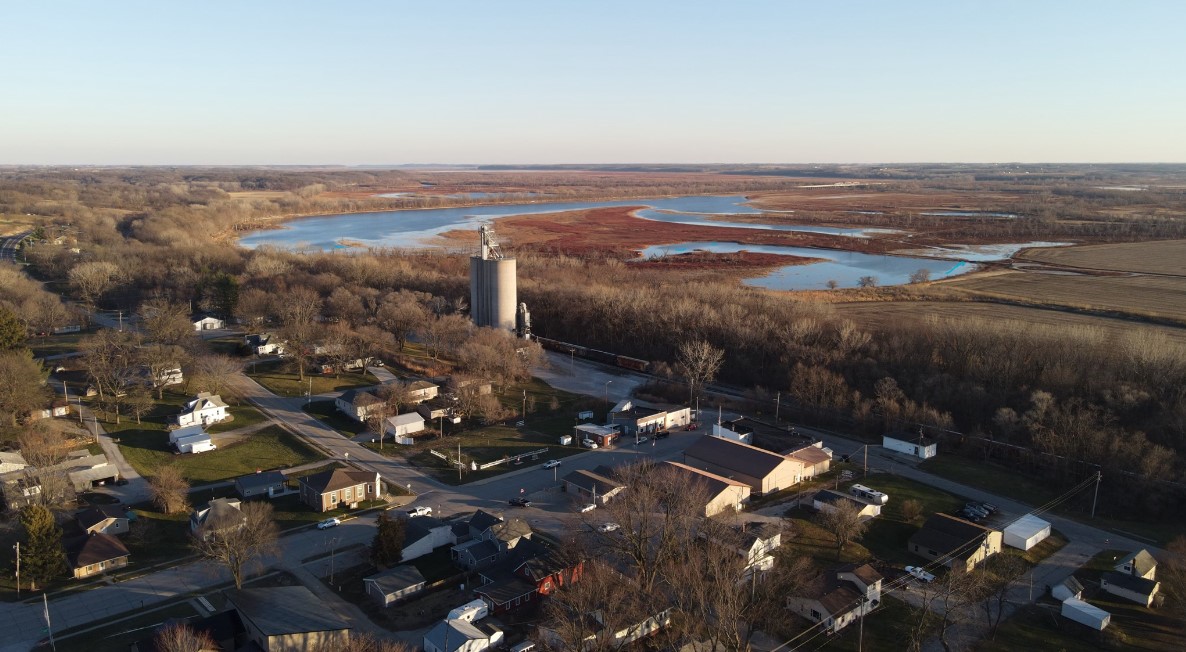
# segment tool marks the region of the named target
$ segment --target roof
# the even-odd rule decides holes
[[[832,505],[848,502],[857,505],[862,509],[869,504],[858,500],[847,494],[829,489],[823,489],[816,493],[813,500]]]
[[[787,456],[802,462],[807,465],[814,465],[832,460],[832,455],[823,450],[822,448],[814,446],[808,446],[791,452]]]
[[[127,519],[127,513],[125,509],[119,506],[113,505],[101,505],[84,510],[75,516],[80,526],[84,529],[89,529],[109,519]]]
[[[456,619],[454,620],[443,620],[439,622],[423,636],[425,640],[433,643],[436,648],[445,652],[454,652],[466,645],[467,641],[488,639],[489,636],[473,624],[464,620]]]
[[[282,484],[286,482],[286,477],[279,471],[263,471],[240,476],[235,479],[236,484],[242,489],[264,488],[278,484]]]
[[[564,476],[563,480],[584,490],[604,495],[612,491],[623,488],[624,485],[607,477],[585,470],[576,470]]]
[[[742,538],[743,545],[748,548],[758,541],[771,539],[775,536],[781,535],[781,529],[773,523],[762,521],[752,521],[739,526],[734,526],[734,530],[739,532]]]
[[[747,484],[692,467],[678,462],[671,461],[667,461],[666,464],[683,472],[687,476],[691,476],[688,479],[708,487],[714,496],[718,495],[730,487],[742,487],[749,488]]]
[[[116,537],[102,533],[95,533],[72,541],[65,545],[68,560],[72,568],[79,568],[128,556],[129,552],[122,542]]]
[[[223,401],[219,395],[203,392],[198,394],[195,398],[187,403],[186,408],[182,410],[182,414],[219,407],[227,407],[227,404]]]
[[[847,613],[857,607],[863,596],[846,583],[828,583],[824,594],[817,598],[823,607],[834,617]]]
[[[1072,575],[1060,583],[1061,585],[1065,587],[1073,594],[1080,594],[1084,589],[1083,585]]]
[[[435,384],[424,380],[420,380],[409,383],[406,388],[411,391],[420,391],[439,387]]]
[[[358,389],[352,389],[344,392],[340,395],[339,400],[355,407],[364,407],[382,402],[378,397],[369,391]]]
[[[181,438],[201,434],[206,434],[204,426],[200,424],[183,427],[170,431],[170,441],[175,441]]]
[[[426,582],[425,578],[416,567],[410,564],[396,566],[371,576],[364,578],[364,582],[370,582],[376,585],[384,594],[388,594],[404,590]]]
[[[496,605],[505,605],[513,600],[537,592],[537,586],[502,569],[481,573],[492,581],[474,589],[475,594],[486,597]]]
[[[685,458],[696,458],[750,477],[762,478],[768,475],[784,462],[790,461],[787,457],[759,448],[731,440],[704,435],[685,450]]]
[[[246,520],[246,516],[240,509],[240,501],[236,499],[218,498],[208,502],[204,508],[195,510],[196,520],[201,527],[215,531],[242,525]]]
[[[0,452],[0,463],[19,465],[27,465],[27,462],[19,452]]]
[[[494,525],[500,523],[503,519],[479,509],[471,516],[468,522],[468,527],[481,533]]]
[[[194,434],[175,438],[173,444],[178,447],[185,445],[193,444],[205,441],[210,442],[213,440],[209,434],[203,432],[203,433]]]
[[[401,426],[419,423],[424,424],[424,417],[417,412],[410,412],[387,418],[388,423],[394,426]]]
[[[524,520],[517,518],[513,518],[507,521],[493,525],[491,529],[497,539],[507,542],[527,536],[530,536],[533,532],[531,528]]]
[[[926,437],[917,433],[900,433],[884,434],[883,438],[925,447],[935,444],[935,440],[926,438]]]
[[[1017,519],[1005,528],[1003,532],[1013,535],[1021,536],[1026,539],[1045,530],[1051,526],[1050,522],[1044,520],[1032,514],[1026,514]]]
[[[354,471],[338,468],[332,470],[310,475],[300,478],[299,483],[309,487],[317,493],[322,494],[375,481],[376,474],[362,471]]]
[[[1146,596],[1152,594],[1156,589],[1158,582],[1154,580],[1147,579],[1126,573],[1113,571],[1102,575],[1101,579],[1108,583]]]
[[[884,579],[871,565],[867,564],[858,565],[852,564],[841,568],[837,571],[851,573],[868,586],[870,586]]]
[[[285,586],[264,588],[232,589],[224,592],[243,618],[248,620],[266,636],[342,630],[349,629],[350,625],[304,586]]]
[[[1157,564],[1156,560],[1145,548],[1124,557],[1116,562],[1115,567],[1117,569],[1131,562],[1137,575],[1143,576],[1156,569]]]
[[[515,547],[515,554],[521,561],[513,567],[515,571],[523,569],[528,576],[537,582],[557,573],[564,571],[580,563],[571,563],[560,555],[556,550],[546,547],[529,539]]]
[[[497,556],[499,552],[498,546],[492,542],[487,540],[474,540],[455,547],[456,550],[468,552],[471,557],[476,561],[480,562]]]
[[[936,551],[940,555],[947,555],[963,548],[963,554],[956,557],[966,559],[976,552],[976,547],[966,545],[973,541],[986,536],[994,530],[956,517],[941,513],[936,513],[929,517],[920,530],[910,537],[910,543]]]

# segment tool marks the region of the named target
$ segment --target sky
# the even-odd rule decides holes
[[[1038,162],[1186,162],[1186,2],[994,1],[611,1],[581,2],[451,1],[21,2],[0,2],[0,164],[395,164]]]

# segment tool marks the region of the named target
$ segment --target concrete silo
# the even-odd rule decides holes
[[[513,331],[516,327],[517,293],[517,275],[515,258],[504,258],[489,224],[480,228],[481,250],[479,255],[471,257],[471,292],[470,309],[473,322],[478,326],[498,327]]]

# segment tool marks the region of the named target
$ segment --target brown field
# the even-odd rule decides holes
[[[751,203],[758,208],[770,210],[915,212],[936,210],[971,211],[990,211],[999,210],[1001,205],[1017,201],[1019,196],[1014,194],[986,191],[966,191],[940,190],[911,192],[889,191],[877,192],[878,182],[869,182],[864,185],[804,188],[789,192],[784,191],[764,193],[754,197]],[[823,182],[812,180],[803,185],[815,185]]]
[[[1012,271],[973,275],[937,284],[933,289],[940,294],[951,293],[1001,299],[1042,306],[1060,306],[1074,309],[1106,312],[1171,321],[1186,324],[1186,278],[1142,276],[1101,276]]]
[[[230,198],[244,200],[271,200],[283,198],[291,193],[284,191],[233,191],[226,193]]]
[[[869,302],[834,304],[836,312],[874,330],[893,324],[924,320],[932,317],[960,322],[1015,324],[1021,329],[1030,324],[1068,329],[1081,328],[1101,329],[1109,336],[1118,336],[1137,332],[1155,334],[1186,346],[1186,328],[1149,324],[1123,319],[1081,314],[1056,310],[982,302],[903,301],[875,303]]]
[[[1186,275],[1186,240],[1166,240],[1149,242],[1090,245],[1070,248],[1029,250],[1022,253],[1018,258],[1063,266],[1092,269],[1178,275]]]
[[[858,239],[812,233],[706,226],[702,225],[666,223],[634,217],[632,207],[611,207],[558,213],[506,217],[496,220],[499,237],[507,244],[522,249],[551,250],[577,254],[591,252],[628,254],[651,245],[673,244],[691,241],[722,241],[761,245],[776,245],[844,249],[881,253],[898,244],[874,239]],[[455,230],[441,234],[449,246],[468,245],[476,241],[475,230]],[[784,260],[792,257],[780,256]]]
[[[14,235],[28,230],[35,227],[37,223],[34,218],[14,215],[0,214],[0,238]]]

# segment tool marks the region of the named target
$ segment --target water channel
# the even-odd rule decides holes
[[[722,196],[693,196],[589,202],[532,202],[482,206],[356,213],[300,218],[284,222],[282,228],[249,233],[238,240],[241,245],[250,248],[267,245],[288,249],[336,250],[352,246],[414,248],[425,248],[434,236],[459,228],[476,228],[478,222],[510,216],[622,206],[647,206],[636,214],[643,218],[663,222],[739,228],[821,233],[858,238],[887,230],[722,221],[721,216],[763,213],[747,204],[744,195]],[[863,276],[874,276],[880,286],[906,283],[914,272],[926,268],[933,280],[975,270],[976,265],[958,261],[936,260],[935,256],[944,255],[967,260],[1007,259],[1008,255],[970,256],[967,249],[932,249],[915,256],[884,256],[837,250],[776,246],[748,245],[726,242],[693,242],[649,247],[643,251],[643,256],[668,255],[701,249],[719,253],[745,251],[823,258],[826,262],[778,268],[765,276],[746,280],[747,284],[781,290],[822,289],[832,280],[840,287],[855,287]],[[1027,245],[1007,245],[1011,249]]]

